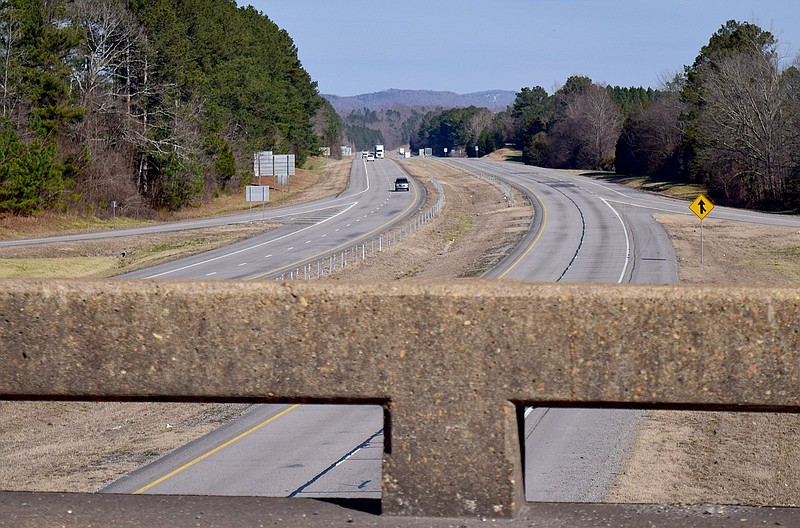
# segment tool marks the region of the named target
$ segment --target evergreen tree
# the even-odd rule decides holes
[[[11,123],[5,121],[0,127],[0,210],[23,215],[32,215],[57,201],[63,188],[62,174],[55,159],[55,148],[51,145],[46,145],[39,138],[27,143],[21,142]]]

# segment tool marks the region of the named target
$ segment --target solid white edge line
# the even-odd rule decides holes
[[[145,277],[145,279],[151,279],[156,278],[215,261],[226,258],[267,245],[312,228],[322,224],[348,211],[353,207],[359,203],[354,201],[347,207],[335,215],[327,218],[316,224],[313,224],[301,229],[274,239],[230,253],[222,255],[199,262],[171,270]]]
[[[625,263],[622,271],[617,283],[622,283],[625,274],[630,260],[630,242],[627,228],[621,216],[614,207],[611,206],[604,198],[600,197],[601,201],[607,205],[614,213],[622,225],[623,231],[625,235],[626,245],[626,252]]]

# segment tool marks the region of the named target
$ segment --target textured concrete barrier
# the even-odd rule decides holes
[[[386,407],[386,451],[383,466],[383,511],[390,514],[434,516],[510,516],[523,500],[517,411],[527,404],[686,409],[737,409],[797,412],[800,408],[800,295],[799,289],[718,289],[690,287],[563,285],[454,280],[443,283],[303,284],[213,282],[4,282],[0,291],[0,399],[133,399],[277,402],[379,403]]]

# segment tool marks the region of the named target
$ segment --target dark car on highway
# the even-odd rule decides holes
[[[408,179],[404,177],[401,177],[396,179],[394,183],[394,187],[395,191],[409,191],[410,187]]]

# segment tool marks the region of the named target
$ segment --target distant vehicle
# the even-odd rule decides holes
[[[366,161],[375,161],[375,156],[371,154],[368,154],[366,157]]]
[[[404,177],[401,177],[396,179],[394,183],[394,187],[395,191],[410,191],[410,185],[408,179]]]
[[[375,146],[375,157],[381,159],[385,158],[384,157],[384,146],[385,145],[379,144]]]

